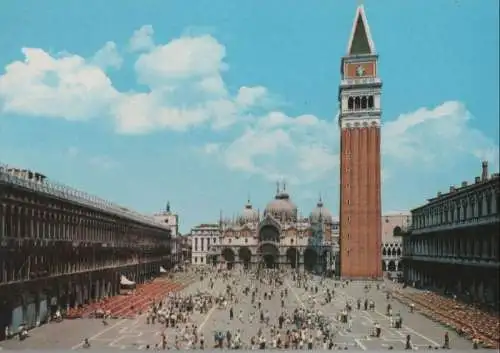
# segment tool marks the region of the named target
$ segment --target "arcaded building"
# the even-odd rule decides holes
[[[266,206],[262,214],[248,201],[239,215],[233,219],[221,219],[220,224],[221,235],[219,244],[212,243],[210,250],[211,263],[231,268],[237,266],[248,268],[263,267],[274,268],[283,266],[319,272],[330,271],[335,271],[336,265],[335,260],[338,249],[338,221],[326,207],[320,198],[308,217],[302,217],[299,213],[298,208],[292,200],[285,187],[281,188],[278,186],[275,196]]]
[[[382,247],[381,226],[381,157],[380,152],[381,138],[380,131],[382,110],[381,109],[382,82],[378,74],[378,58],[365,13],[364,7],[360,4],[357,8],[346,53],[341,62],[341,80],[338,97],[339,101],[340,153],[340,273],[342,278],[351,279],[373,279],[382,277],[381,251]]]
[[[487,303],[498,308],[498,293],[500,260],[499,253],[499,239],[500,217],[498,207],[500,203],[500,177],[498,173],[490,175],[487,162],[483,162],[481,176],[477,176],[472,184],[465,181],[459,186],[450,186],[449,191],[444,193],[440,192],[421,206],[412,210],[412,226],[410,234],[403,237],[404,279],[412,285],[438,289],[461,296],[473,301]]]
[[[382,270],[387,277],[392,278],[397,278],[402,276],[403,263],[402,258],[402,250],[403,246],[402,235],[407,232],[411,224],[411,212],[391,212],[385,213],[382,217]]]
[[[81,191],[53,182],[44,175],[27,169],[13,168],[0,164],[0,325],[1,329],[0,340],[4,339],[7,330],[11,336],[19,332],[21,325],[29,329],[47,322],[57,310],[68,311],[119,293],[122,285],[133,283],[141,284],[157,276],[171,261],[171,229],[155,219]]]

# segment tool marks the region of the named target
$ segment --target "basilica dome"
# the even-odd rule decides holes
[[[316,206],[313,210],[310,215],[310,221],[313,223],[323,221],[327,223],[333,223],[333,216],[330,210],[327,209],[320,198]]]
[[[248,201],[243,210],[241,214],[240,219],[242,222],[248,223],[253,222],[257,222],[259,218],[259,215],[257,210],[253,209],[252,205],[251,205],[250,201]]]
[[[273,216],[278,218],[295,219],[297,216],[297,206],[292,202],[288,193],[284,189],[281,191],[278,190],[274,200],[270,201],[267,205],[265,209],[265,215],[269,214]]]

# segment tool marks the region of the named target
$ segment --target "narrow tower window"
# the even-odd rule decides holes
[[[361,105],[361,101],[360,97],[356,97],[355,100],[355,110],[359,110]]]
[[[351,110],[354,108],[354,101],[353,97],[349,97],[348,102],[348,109]]]
[[[361,100],[361,108],[363,109],[367,109],[367,97],[365,96],[363,96]]]
[[[374,98],[373,96],[369,96],[368,99],[368,108],[372,109],[373,107],[374,109]]]

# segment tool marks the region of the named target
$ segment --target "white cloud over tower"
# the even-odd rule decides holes
[[[306,113],[293,117],[271,105],[270,91],[264,86],[243,86],[231,91],[223,76],[230,67],[226,60],[226,47],[211,35],[183,36],[162,44],[154,42],[154,28],[148,24],[133,32],[125,51],[121,54],[115,42],[109,41],[90,58],[68,53],[53,55],[40,48],[22,48],[23,59],[11,62],[0,76],[0,108],[3,113],[25,116],[83,121],[91,119],[112,119],[119,134],[145,134],[162,130],[187,131],[198,126],[209,126],[215,131],[212,135],[213,140],[200,141],[200,151],[231,170],[258,175],[269,179],[284,178],[297,183],[311,182],[327,178],[338,167],[338,126],[333,116],[320,118]],[[473,116],[462,102],[448,101],[434,107],[424,107],[395,117],[385,117],[382,133],[384,166],[384,174],[390,179],[401,166],[413,170],[440,165],[444,161],[472,158],[498,161],[498,149],[495,141],[470,125]],[[118,90],[110,77],[110,71],[120,69],[126,57],[124,53],[132,53],[136,56],[133,68],[137,82],[144,88],[131,87],[127,92]],[[218,139],[217,130],[230,128],[231,132],[223,140]]]

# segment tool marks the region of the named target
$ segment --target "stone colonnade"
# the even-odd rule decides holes
[[[448,294],[454,294],[471,302],[476,302],[498,307],[499,283],[498,278],[498,269],[493,266],[482,267],[463,264],[443,264],[420,261],[411,261],[408,263],[405,262],[404,273],[405,280],[411,285],[422,288],[431,288],[442,290]]]

